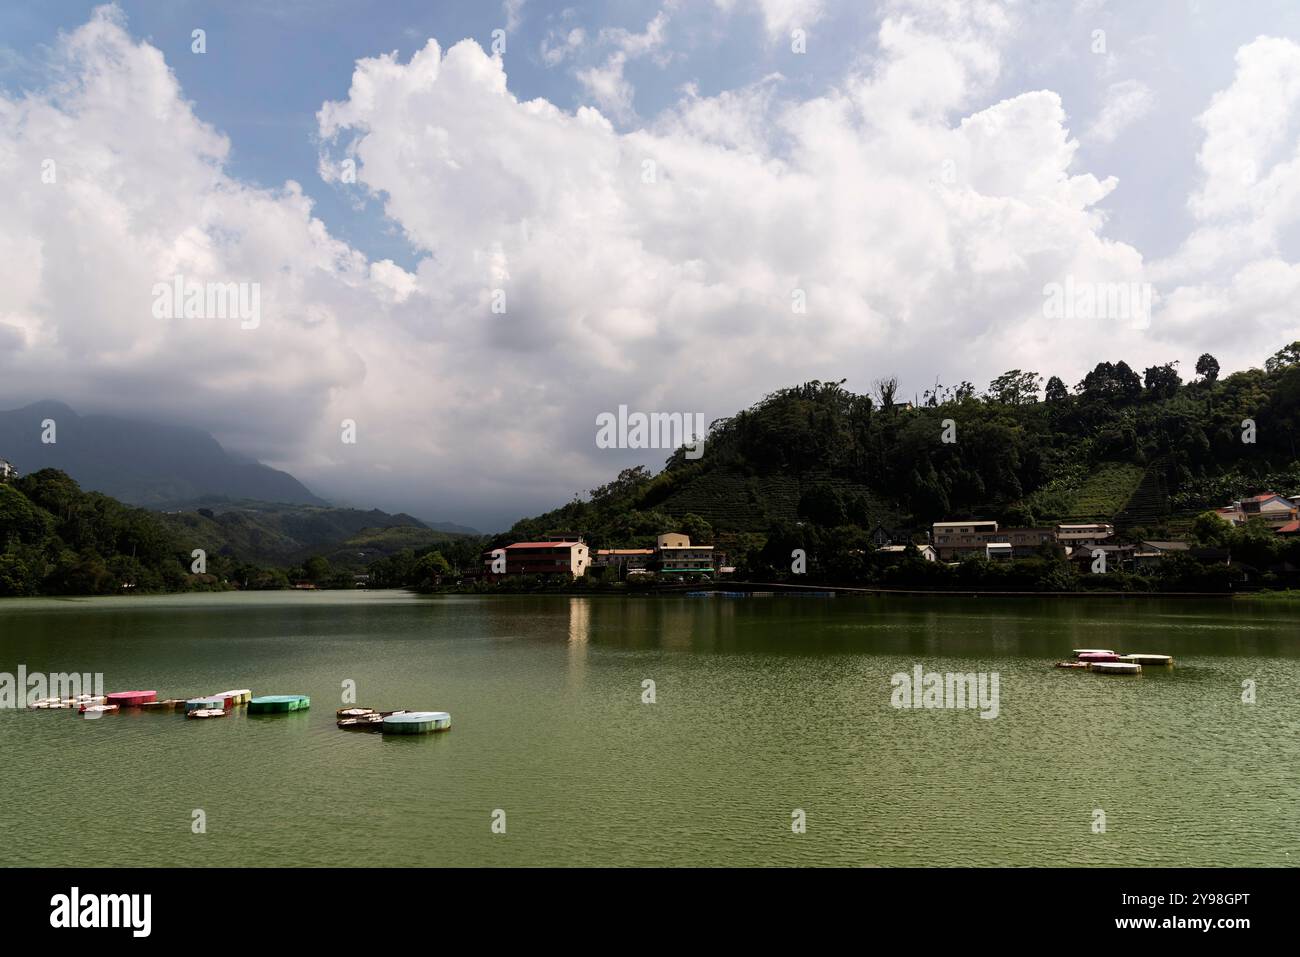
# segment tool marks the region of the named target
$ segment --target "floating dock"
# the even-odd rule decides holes
[[[1124,657],[1126,661],[1146,666],[1172,666],[1174,663],[1172,656],[1155,654],[1131,654]]]
[[[88,705],[80,707],[80,713],[85,716],[97,718],[104,714],[119,712],[119,705],[115,704],[99,704],[97,705]]]
[[[348,708],[337,710],[337,727],[344,730],[377,732],[383,730],[384,721],[389,717],[406,713],[405,711],[378,712],[367,708]]]
[[[383,719],[382,730],[384,734],[422,734],[448,730],[451,723],[451,715],[446,712],[407,711],[393,714]]]
[[[1113,661],[1094,661],[1089,663],[1088,670],[1096,673],[1107,674],[1136,675],[1142,672],[1142,664]]]
[[[1106,649],[1074,649],[1075,659],[1057,662],[1054,667],[1066,669],[1085,669],[1103,674],[1133,675],[1142,673],[1143,666],[1171,667],[1173,663],[1173,656],[1154,654],[1122,654]]]
[[[141,710],[154,711],[185,711],[187,706],[187,699],[166,699],[161,701],[147,702],[140,705]]]
[[[157,690],[138,690],[132,691],[113,692],[107,695],[107,704],[116,704],[122,707],[137,707],[143,704],[157,701]]]
[[[84,694],[76,697],[64,698],[56,698],[50,697],[38,699],[30,704],[29,708],[35,710],[64,710],[79,709],[83,706],[102,704],[106,703],[106,697]]]
[[[292,694],[290,695],[275,695],[252,697],[248,704],[248,714],[276,714],[307,710],[310,706],[310,698],[306,695]]]
[[[244,689],[228,691],[219,693],[213,696],[216,699],[222,700],[225,707],[229,708],[248,704],[252,697],[252,690]]]
[[[224,709],[224,701],[214,696],[206,696],[190,699],[185,702],[185,709],[187,713],[199,710]]]

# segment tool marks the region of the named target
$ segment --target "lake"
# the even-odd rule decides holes
[[[122,713],[88,721],[69,711],[0,710],[0,865],[841,865],[845,866],[1290,865],[1300,861],[1300,648],[1297,605],[1214,600],[818,598],[425,597],[378,591],[0,601],[0,672],[104,672],[108,690],[158,689],[161,699],[250,687],[255,694],[305,693],[313,700],[307,713],[194,721],[172,713]],[[977,709],[893,708],[891,674],[923,672],[998,675],[997,718]],[[363,706],[450,711],[451,732],[397,738],[337,730],[334,721],[347,681]],[[1083,646],[1174,655],[1177,665],[1129,678],[1051,668]],[[196,810],[204,812],[206,833],[192,833]],[[1243,682],[1253,682],[1255,703],[1243,703]]]

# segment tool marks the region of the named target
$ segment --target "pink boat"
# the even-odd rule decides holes
[[[1119,661],[1119,657],[1116,653],[1102,652],[1085,652],[1080,654],[1076,657],[1081,661],[1104,662],[1114,662]]]
[[[154,690],[136,690],[111,693],[106,696],[106,703],[118,705],[122,707],[136,707],[142,704],[156,702],[158,693]]]

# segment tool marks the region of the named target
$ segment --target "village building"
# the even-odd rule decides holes
[[[715,570],[714,546],[692,545],[688,536],[680,533],[665,533],[657,537],[657,566],[660,573],[665,575],[710,574]]]
[[[1071,548],[1078,546],[1093,546],[1103,544],[1115,534],[1114,526],[1108,523],[1085,523],[1081,524],[1058,524],[1055,529],[1055,538],[1059,544]]]
[[[1272,492],[1266,492],[1237,501],[1226,507],[1213,510],[1221,519],[1234,525],[1242,525],[1253,519],[1261,519],[1275,530],[1300,518],[1300,508],[1295,500]]]
[[[1133,555],[1133,562],[1136,569],[1141,570],[1149,569],[1157,565],[1165,558],[1177,553],[1186,552],[1192,547],[1190,542],[1177,540],[1144,540],[1136,548]]]
[[[620,578],[627,574],[642,574],[647,572],[655,557],[655,550],[648,548],[614,548],[596,550],[592,559],[592,566],[600,568],[615,568]]]
[[[999,529],[997,521],[989,520],[969,520],[953,522],[937,522],[932,525],[932,544],[940,561],[958,561],[972,555],[989,558],[1029,558],[1039,554],[1043,545],[1056,543],[1056,532],[1054,528],[1013,528]],[[989,545],[999,546],[990,550]]]
[[[901,560],[907,551],[908,545],[887,545],[876,549],[877,553],[882,554],[889,561]],[[938,561],[938,556],[934,546],[927,544],[915,546],[920,558],[926,561]]]
[[[495,580],[504,576],[527,575],[541,575],[545,576],[566,575],[575,578],[584,576],[591,563],[589,548],[579,537],[515,543],[504,547],[504,572],[493,570],[494,564],[499,561],[493,550],[482,553],[487,580]]]

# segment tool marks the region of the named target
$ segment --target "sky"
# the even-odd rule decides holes
[[[846,0],[391,2],[121,2],[109,5],[56,0],[5,4],[0,26],[0,408],[55,398],[84,413],[110,413],[203,427],[230,448],[292,472],[326,499],[496,530],[574,498],[635,463],[660,468],[669,450],[600,447],[596,417],[620,409],[726,417],[784,386],[833,379],[860,393],[893,374],[907,399],[938,383],[984,385],[1012,367],[1077,382],[1097,361],[1123,359],[1136,368],[1177,360],[1185,379],[1206,351],[1227,371],[1254,366],[1300,335],[1300,5],[1289,3],[850,2]],[[256,288],[257,320],[158,306],[175,280]],[[1143,319],[1047,307],[1050,289],[1146,289],[1151,305]]]

